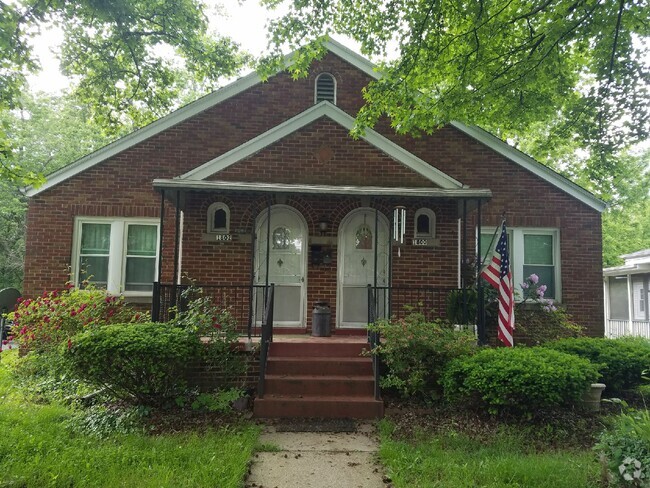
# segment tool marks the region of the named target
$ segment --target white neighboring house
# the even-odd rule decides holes
[[[603,269],[605,298],[605,336],[611,338],[627,335],[642,336],[650,339],[649,291],[650,271],[650,248],[621,256],[626,262],[620,266]]]

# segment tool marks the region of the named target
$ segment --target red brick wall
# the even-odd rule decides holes
[[[309,79],[293,81],[283,73],[255,86],[32,198],[28,213],[24,292],[27,296],[60,286],[67,280],[71,254],[74,216],[159,217],[160,196],[152,190],[152,179],[176,177],[232,149],[313,105],[313,82],[318,72],[329,71],[337,78],[337,106],[354,116],[363,102],[360,89],[370,81],[366,75],[331,54],[315,64]],[[601,229],[600,214],[450,126],[430,136],[415,138],[394,135],[385,121],[375,129],[442,171],[471,187],[492,189],[493,198],[484,208],[483,225],[497,226],[501,213],[507,211],[509,225],[520,227],[551,227],[560,229],[561,243],[563,300],[578,322],[588,326],[593,334],[603,334],[603,303],[601,279]],[[234,180],[401,186],[425,186],[421,176],[405,168],[363,141],[354,141],[330,121],[321,119],[257,154],[223,171],[218,178]],[[188,195],[184,229],[183,270],[198,281],[248,281],[250,270],[250,245],[205,243],[199,239],[205,225],[205,212],[210,202],[222,199],[231,203],[233,228],[248,232],[256,216],[266,205],[264,198],[252,200],[242,195],[196,194]],[[455,203],[440,201],[429,204],[438,212],[438,229],[442,243],[436,250],[403,248],[402,257],[393,259],[394,283],[455,285],[457,246]],[[331,215],[330,235],[334,236],[340,220],[352,209],[369,203],[357,198],[289,197],[285,202],[301,211],[313,235],[317,234],[317,221],[323,215]],[[331,265],[309,269],[309,309],[315,299],[324,297],[335,303],[336,253]],[[166,203],[163,255],[163,281],[171,281],[173,265],[174,209]],[[407,238],[412,231],[413,214],[418,205],[408,205]],[[381,208],[387,211],[395,202],[386,201]],[[475,235],[470,225],[469,236]]]

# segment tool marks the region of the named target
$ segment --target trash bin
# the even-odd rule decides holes
[[[312,336],[319,337],[326,337],[331,336],[331,328],[330,324],[331,312],[329,305],[326,301],[319,301],[315,303],[312,318]]]

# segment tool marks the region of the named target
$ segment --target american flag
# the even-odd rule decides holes
[[[482,271],[481,276],[493,286],[498,292],[499,311],[498,318],[498,337],[506,346],[513,347],[514,315],[514,290],[511,270],[510,269],[506,223],[503,221],[501,235],[497,243],[490,262]]]

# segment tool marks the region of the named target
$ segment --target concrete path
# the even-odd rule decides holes
[[[261,452],[255,455],[246,484],[246,488],[376,488],[391,486],[383,479],[381,467],[376,460],[378,445],[375,433],[375,427],[371,424],[360,424],[355,433],[299,432],[278,432],[274,426],[266,426],[260,438],[260,444],[279,448],[279,452]]]

